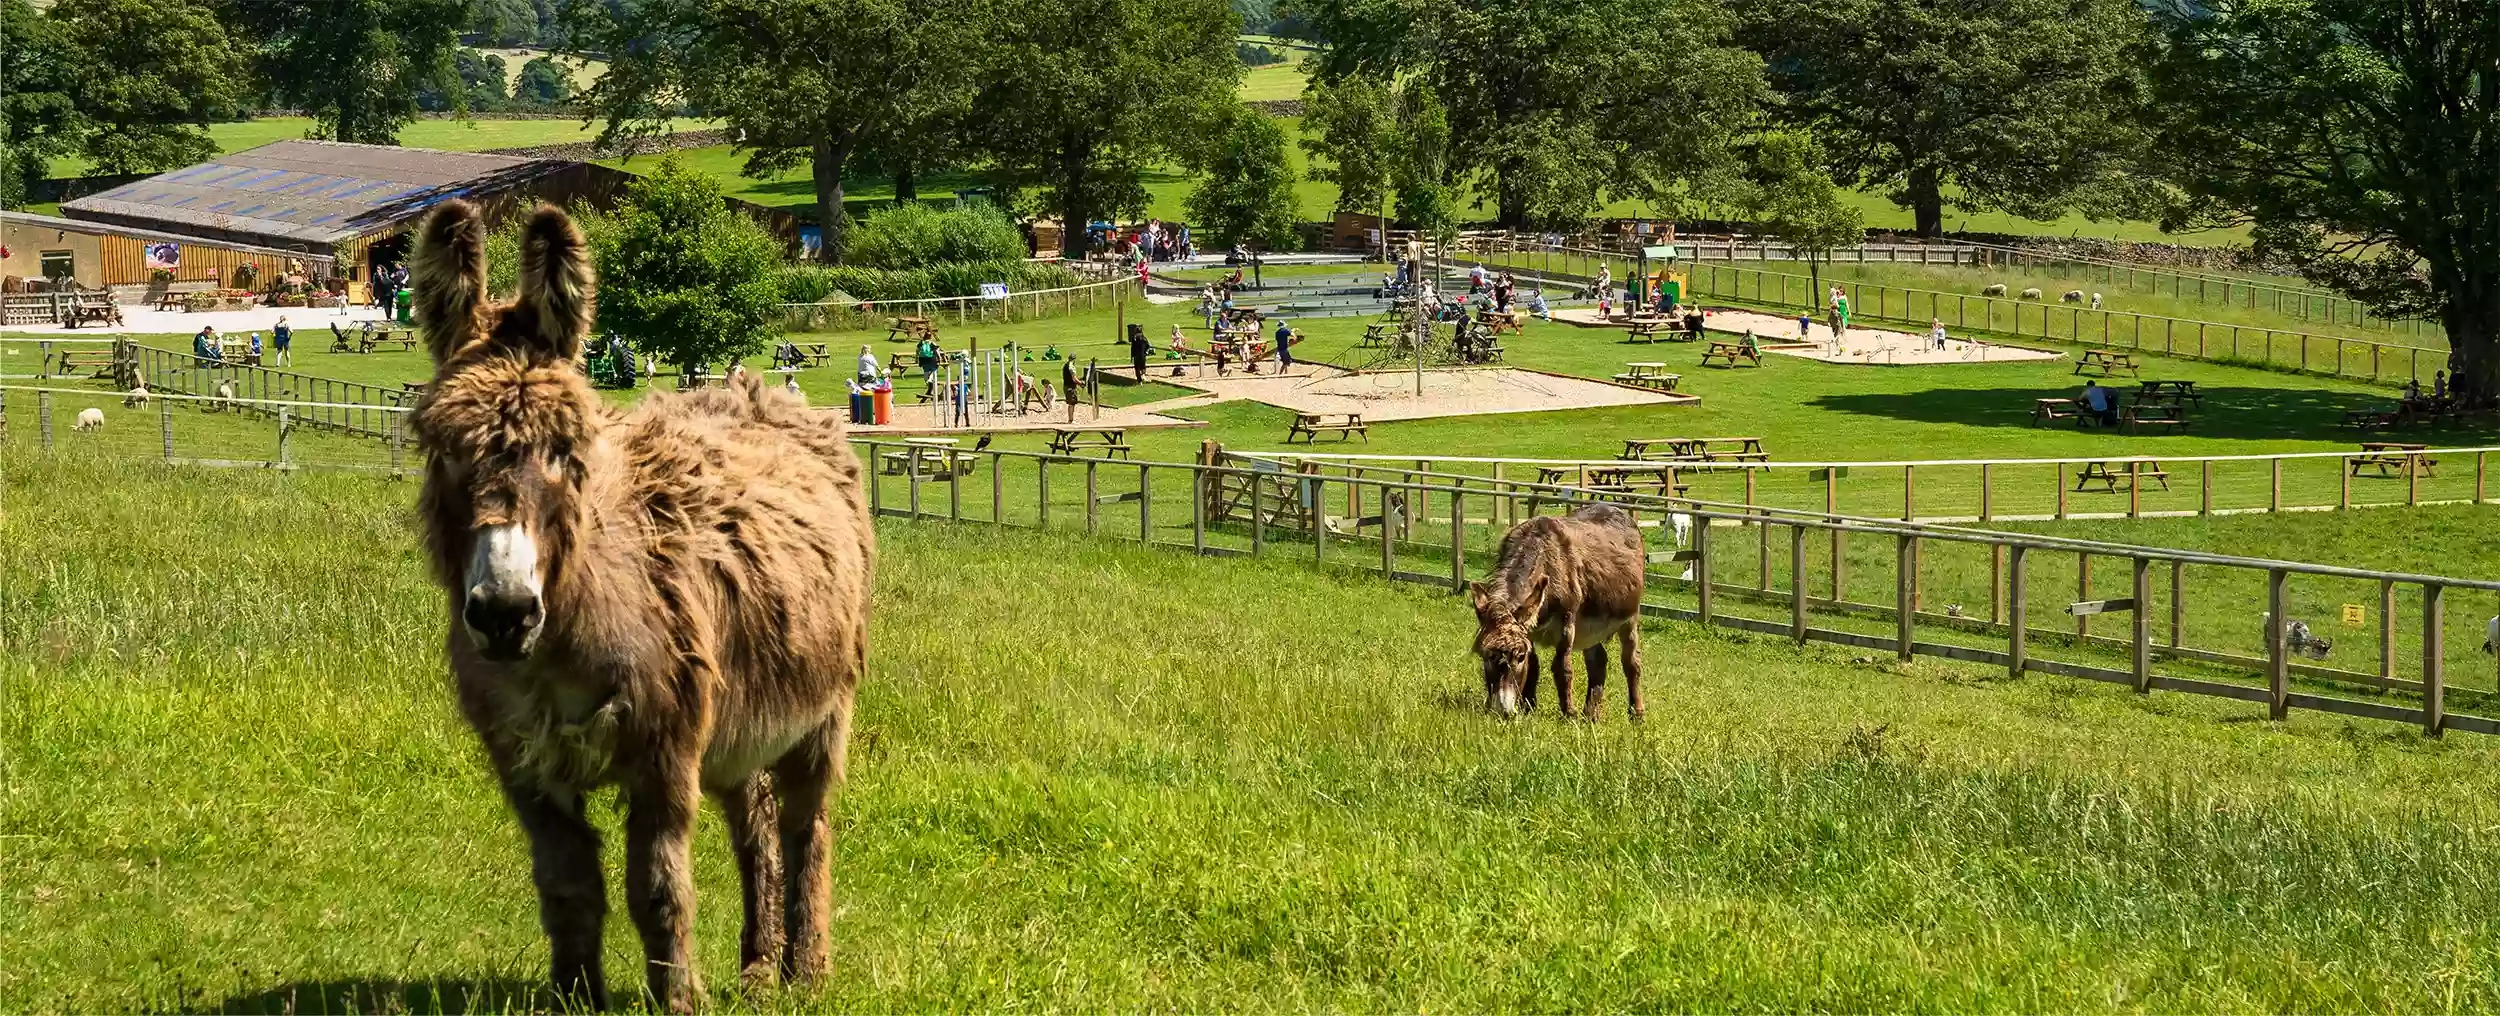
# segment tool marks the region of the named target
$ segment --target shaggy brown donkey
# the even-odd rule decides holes
[[[1606,665],[1605,641],[1619,636],[1629,715],[1636,720],[1644,715],[1639,644],[1639,608],[1645,585],[1646,552],[1640,532],[1629,514],[1612,505],[1588,505],[1559,518],[1539,517],[1517,526],[1503,539],[1493,575],[1473,586],[1473,601],[1480,628],[1473,650],[1481,659],[1488,708],[1508,717],[1533,710],[1538,680],[1537,646],[1550,648],[1560,714],[1573,716],[1569,653],[1582,650],[1589,673],[1582,716],[1596,721]]]
[[[690,943],[694,904],[689,846],[702,795],[722,805],[744,885],[743,974],[750,982],[817,977],[828,965],[829,793],[842,779],[854,692],[864,668],[874,541],[857,464],[838,421],[748,377],[731,389],[681,397],[658,393],[627,414],[606,407],[577,365],[590,322],[593,276],[582,236],[562,213],[542,207],[527,225],[517,300],[489,304],[481,215],[457,200],[432,213],[420,231],[415,277],[416,308],[437,372],[412,421],[427,460],[420,504],[434,571],[447,594],[447,649],[459,705],[480,738],[528,840],[556,987],[574,1001],[607,1006],[600,947],[606,900],[598,836],[586,813],[593,788],[616,784],[626,805],[626,902],[645,949],[648,990],[659,1005],[689,1011],[702,993]]]

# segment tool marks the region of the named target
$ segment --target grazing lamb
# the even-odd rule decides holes
[[[2498,652],[2495,647],[2500,647],[2500,615],[2487,619],[2485,640],[2480,649],[2487,654]]]
[[[2042,291],[2037,288],[2025,288],[2019,295],[2020,299],[2032,301],[2039,301],[2042,297]]]
[[[2061,303],[2082,303],[2085,298],[2085,293],[2080,290],[2071,290],[2061,295]]]
[[[440,204],[418,231],[414,307],[436,370],[410,421],[426,460],[418,508],[441,603],[451,685],[524,835],[557,990],[580,1006],[608,1008],[603,927],[611,895],[602,866],[597,787],[622,787],[625,894],[652,1008],[691,1013],[703,999],[695,947],[694,839],[703,799],[720,804],[742,886],[741,978],[753,985],[816,981],[829,971],[831,835],[826,799],[843,780],[857,685],[865,670],[875,543],[860,467],[836,415],[812,412],[747,371],[719,390],[654,394],[629,411],[612,408],[592,390],[579,362],[595,299],[590,247],[565,213],[543,206],[525,221],[515,299],[488,302],[487,223],[475,205],[457,199]]]
[[[217,381],[213,389],[214,401],[202,405],[203,412],[219,412],[234,407],[230,404],[236,399],[236,387],[232,378],[225,378]]]
[[[126,408],[136,408],[146,406],[149,400],[149,393],[143,381],[131,389],[126,395],[123,403]]]
[[[2006,296],[2008,291],[2007,286],[2003,284],[1992,284],[1982,290],[1983,297],[1996,297],[2000,298]]]
[[[2332,644],[2330,640],[2315,635],[2305,620],[2291,619],[2285,623],[2285,640],[2287,649],[2291,654],[2322,661],[2328,657]],[[2270,613],[2261,613],[2261,645],[2272,635],[2272,619]]]
[[[74,430],[83,432],[88,431],[98,431],[103,427],[105,420],[104,415],[100,409],[95,407],[89,407],[80,411],[73,425]]]
[[[2103,309],[2103,299],[2102,294],[2095,292],[2090,295],[2090,307],[2095,311]]]
[[[1557,698],[1562,716],[1573,716],[1570,653],[1581,652],[1589,672],[1581,717],[1596,720],[1606,665],[1605,641],[1619,637],[1629,714],[1635,721],[1646,713],[1640,684],[1639,613],[1645,582],[1646,554],[1643,538],[1632,517],[1618,506],[1598,504],[1579,507],[1562,518],[1538,517],[1521,524],[1503,538],[1493,575],[1473,585],[1473,603],[1480,627],[1473,650],[1480,657],[1488,708],[1507,717],[1533,710],[1541,647],[1552,649]]]

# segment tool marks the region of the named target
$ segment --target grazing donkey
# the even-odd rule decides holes
[[[587,813],[593,788],[619,785],[624,804],[626,901],[644,948],[648,989],[656,1005],[688,1012],[702,996],[690,938],[695,907],[690,843],[702,796],[721,804],[743,883],[742,976],[751,983],[817,978],[828,966],[829,792],[842,781],[855,687],[864,669],[874,543],[858,467],[838,420],[746,375],[727,390],[653,395],[630,413],[610,409],[590,387],[578,362],[591,322],[593,274],[582,235],[562,212],[542,207],[526,225],[517,299],[489,304],[482,216],[466,202],[448,201],[420,229],[413,290],[436,372],[412,419],[426,461],[420,508],[432,566],[447,595],[447,650],[457,696],[527,837],[556,988],[574,1001],[607,1007],[600,945],[606,902],[598,835]]]
[[[1480,629],[1473,649],[1482,661],[1487,707],[1507,717],[1533,710],[1539,676],[1538,647],[1551,647],[1557,699],[1562,716],[1573,716],[1569,654],[1582,651],[1589,672],[1582,716],[1596,721],[1606,667],[1605,640],[1619,636],[1629,716],[1637,721],[1646,711],[1640,683],[1639,610],[1645,584],[1646,553],[1640,532],[1629,514],[1614,505],[1581,506],[1562,518],[1538,517],[1516,527],[1503,538],[1493,575],[1473,585],[1473,602]]]

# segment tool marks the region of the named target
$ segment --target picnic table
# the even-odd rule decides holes
[[[1362,348],[1387,348],[1397,336],[1400,326],[1398,322],[1382,321],[1368,324],[1364,333],[1357,345]]]
[[[1680,374],[1670,373],[1664,370],[1667,364],[1660,362],[1639,361],[1626,363],[1626,371],[1612,375],[1612,381],[1627,385],[1650,388],[1664,392],[1674,392],[1680,382]]]
[[[2387,442],[2363,442],[2360,446],[2364,453],[2349,460],[2349,475],[2358,476],[2364,467],[2375,466],[2380,477],[2395,475],[2411,477],[2417,462],[2422,476],[2434,478],[2437,459],[2424,454],[2430,446],[2424,444]]]
[[[2131,353],[2096,349],[2084,351],[2078,358],[2074,373],[2080,375],[2089,370],[2097,370],[2102,377],[2110,376],[2121,370],[2133,375],[2139,375],[2139,367],[2133,362]]]
[[[2124,479],[2132,484],[2147,480],[2159,482],[2163,490],[2167,490],[2167,472],[2161,469],[2158,462],[2144,461],[2132,463],[2123,462],[2114,464],[2107,461],[2092,461],[2084,464],[2077,474],[2075,491],[2084,491],[2089,483],[2098,482],[2103,484],[2105,491],[2115,493],[2119,482]],[[2131,465],[2135,467],[2132,472],[2127,467]]]
[[[2032,416],[2032,425],[2036,427],[2043,423],[2070,418],[2076,420],[2079,428],[2082,424],[2084,415],[2078,402],[2071,398],[2040,398],[2036,400]]]
[[[1627,498],[1682,497],[1689,493],[1690,484],[1680,481],[1676,463],[1628,463],[1620,465],[1540,466],[1538,482],[1540,487],[1570,487],[1596,495],[1596,500]],[[1532,510],[1550,502],[1569,501],[1568,497],[1540,491],[1527,499]]]
[[[818,342],[816,343],[799,343],[797,346],[808,367],[820,367],[829,365],[832,357],[827,343]]]
[[[1117,457],[1126,459],[1129,455],[1130,447],[1125,441],[1125,429],[1117,427],[1053,427],[1053,437],[1047,449],[1051,454],[1073,456],[1097,452],[1104,458]]]
[[[43,371],[49,376],[77,376],[83,373],[92,378],[108,378],[113,376],[114,354],[109,351],[81,351],[63,350],[52,355],[55,359],[54,364]]]
[[[1517,334],[1524,334],[1524,314],[1516,309],[1500,311],[1484,311],[1478,320],[1487,327],[1487,335],[1497,337],[1506,332]]]
[[[2141,390],[2137,398],[2142,401],[2165,401],[2176,403],[2194,402],[2200,409],[2202,396],[2196,389],[2197,382],[2173,380],[2150,380],[2141,382]]]
[[[2385,429],[2397,422],[2398,412],[2394,410],[2375,408],[2346,410],[2340,425],[2365,430]]]
[[[2139,399],[2121,409],[2121,421],[2130,433],[2138,433],[2144,425],[2171,426],[2183,431],[2188,428],[2190,422],[2187,417],[2183,406],[2174,402],[2152,402]]]
[[[1725,359],[1727,367],[1734,368],[1740,359],[1749,361],[1756,367],[1762,366],[1760,351],[1745,340],[1730,341],[1712,340],[1702,357],[1701,363],[1706,367],[1715,358]]]
[[[1682,334],[1675,320],[1663,317],[1637,316],[1631,320],[1627,342],[1640,343],[1653,343],[1662,339],[1672,340]]]
[[[64,326],[69,329],[76,329],[89,322],[112,326],[124,325],[124,319],[117,305],[107,293],[81,293],[68,309]]]
[[[915,447],[884,452],[881,456],[881,470],[886,475],[917,475],[945,479],[969,475],[980,457],[971,453],[954,450],[960,440],[952,438],[907,438],[906,443]]]
[[[916,342],[922,339],[936,340],[938,336],[937,328],[927,317],[910,315],[891,318],[887,341],[907,341]]]
[[[1367,426],[1359,413],[1300,413],[1291,425],[1285,443],[1290,444],[1299,436],[1307,443],[1314,443],[1320,433],[1337,433],[1341,439],[1348,439],[1359,433],[1368,441]]]
[[[1729,462],[1767,462],[1769,458],[1759,437],[1690,438],[1686,436],[1654,439],[1627,439],[1620,460],[1700,463]]]

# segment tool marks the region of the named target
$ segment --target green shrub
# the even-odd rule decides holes
[[[1022,236],[1013,223],[994,206],[976,203],[946,210],[920,203],[905,203],[874,213],[850,228],[843,257],[847,265],[886,269],[910,269],[945,263],[997,261],[1022,258],[1026,252]]]

